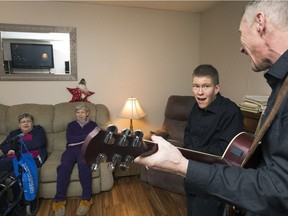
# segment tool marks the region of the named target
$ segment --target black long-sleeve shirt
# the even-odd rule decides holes
[[[227,98],[223,97],[220,93],[218,93],[215,100],[205,109],[200,109],[197,103],[195,103],[191,111],[184,133],[184,147],[186,148],[221,156],[224,152],[229,143],[237,134],[243,130],[243,117],[240,108],[233,102]]]

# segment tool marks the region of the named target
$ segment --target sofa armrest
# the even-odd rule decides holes
[[[150,134],[145,136],[144,135],[144,139],[149,140],[151,140],[151,136],[154,135],[160,136],[164,138],[165,139],[167,139],[169,134],[166,130],[160,129],[159,130],[151,131],[150,130]]]
[[[150,131],[150,134],[146,136],[144,136],[144,139],[147,140],[151,140],[151,136],[154,135],[160,136],[172,144],[177,147],[183,147],[183,143],[177,140],[167,138],[169,137],[169,135],[168,131],[161,129],[158,130],[154,131]]]
[[[101,163],[100,166],[100,171],[101,187],[101,191],[106,191],[110,190],[113,186],[114,182],[113,174],[112,172],[108,170],[108,166],[109,162],[104,162],[106,163]]]

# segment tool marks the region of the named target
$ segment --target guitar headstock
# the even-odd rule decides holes
[[[101,129],[97,127],[92,131],[88,135],[85,140],[82,149],[82,153],[84,156],[85,162],[89,164],[95,164],[94,169],[97,169],[99,164],[105,162],[111,162],[108,167],[112,171],[114,171],[116,164],[120,162],[120,166],[123,170],[129,168],[129,164],[138,156],[147,156],[152,154],[156,152],[158,148],[157,144],[148,141],[143,139],[143,131],[137,130],[133,133],[128,129],[123,129],[121,133],[118,133],[118,128],[114,125],[109,125],[106,130]]]

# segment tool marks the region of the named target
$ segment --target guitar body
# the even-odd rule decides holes
[[[227,163],[228,164],[232,166],[242,166],[242,167],[246,164],[248,156],[249,158],[250,156],[250,148],[255,138],[254,134],[243,132],[242,132],[238,134],[231,140],[222,157]]]

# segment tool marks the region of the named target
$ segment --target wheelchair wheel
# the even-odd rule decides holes
[[[17,205],[13,208],[11,213],[10,214],[8,213],[9,216],[26,216],[26,209],[24,208],[27,208],[23,205],[21,205],[15,204]]]
[[[36,200],[30,201],[30,202],[26,204],[26,214],[30,216],[32,216],[36,215],[39,207],[39,198],[34,199]]]

